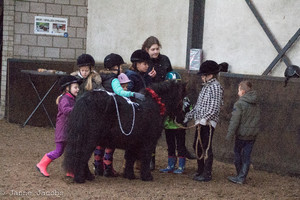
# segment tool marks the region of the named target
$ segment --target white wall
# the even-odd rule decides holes
[[[120,54],[127,63],[130,63],[130,56],[134,50],[141,48],[142,44],[146,38],[152,35],[157,36],[162,45],[161,53],[167,55],[170,59],[173,66],[178,67],[185,67],[186,56],[187,36],[188,21],[189,1],[185,0],[128,0],[124,1],[118,0],[89,0],[88,5],[88,17],[87,40],[87,53],[92,54],[95,58],[96,62],[103,62],[105,56],[112,52]]]
[[[234,73],[261,75],[277,55],[277,52],[244,0],[208,0],[205,6],[205,21],[203,46],[204,54],[204,59],[212,59],[220,62],[227,61],[230,65],[230,71]],[[296,32],[300,27],[300,0],[251,0],[281,47],[282,49],[289,40]],[[300,40],[299,38],[288,51],[286,55],[290,58],[292,64],[300,66]],[[272,76],[282,76],[286,67],[283,61],[279,61],[271,73]]]

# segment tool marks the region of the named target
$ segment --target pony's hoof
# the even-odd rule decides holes
[[[75,176],[74,181],[77,183],[85,183],[85,179],[81,178],[79,178]]]
[[[144,181],[152,181],[153,180],[153,176],[150,174],[151,175],[141,177],[141,180]]]
[[[128,179],[131,180],[136,179],[135,175],[133,174],[126,174],[126,172],[123,176],[123,177]]]
[[[91,181],[95,179],[95,176],[92,174],[91,174],[87,176],[86,179],[86,180]]]

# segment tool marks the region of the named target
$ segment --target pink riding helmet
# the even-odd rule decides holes
[[[130,81],[126,74],[122,73],[119,75],[118,74],[118,79],[121,85],[122,84],[127,83],[131,81],[131,79]]]

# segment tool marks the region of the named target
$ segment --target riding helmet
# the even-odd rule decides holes
[[[130,59],[132,63],[135,62],[148,62],[150,60],[150,56],[149,55],[146,51],[140,49],[135,51],[132,54]]]
[[[89,67],[95,66],[95,61],[93,57],[91,55],[87,54],[84,54],[80,55],[77,59],[77,65],[78,67],[85,66],[91,66]]]
[[[123,58],[120,55],[112,53],[108,55],[104,58],[104,67],[108,69],[110,69],[115,66],[119,66],[126,63],[124,62]]]
[[[122,84],[127,83],[131,82],[131,81],[126,74],[122,73],[119,75],[118,74],[118,79],[121,85]]]
[[[288,78],[299,78],[300,76],[300,68],[298,66],[294,65],[291,65],[287,67],[284,73],[284,76]]]
[[[181,80],[181,77],[179,73],[175,71],[170,71],[172,72],[168,72],[165,77],[165,80]]]
[[[80,85],[82,83],[82,79],[79,79],[74,76],[70,75],[66,75],[59,79],[59,84],[61,92],[62,91],[64,91],[66,87],[74,83],[78,83]]]
[[[208,61],[203,62],[200,67],[199,72],[196,74],[201,75],[218,74],[220,70],[220,66],[214,61],[210,60],[206,60]]]

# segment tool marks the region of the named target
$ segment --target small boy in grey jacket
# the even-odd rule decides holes
[[[235,135],[235,145],[234,150],[235,158],[234,163],[236,168],[237,176],[232,176],[228,177],[229,181],[240,184],[244,184],[247,175],[249,170],[252,149],[257,135],[259,131],[260,111],[257,98],[256,91],[252,90],[252,86],[251,82],[247,81],[242,81],[239,85],[238,89],[238,93],[239,99],[234,105],[232,116],[230,122],[226,139],[229,140]]]

